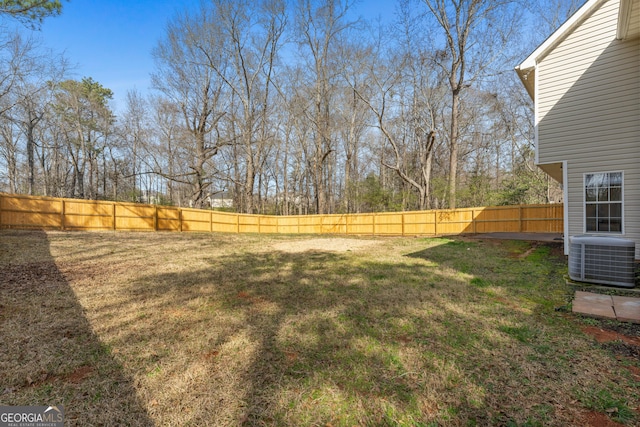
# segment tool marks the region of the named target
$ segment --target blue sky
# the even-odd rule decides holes
[[[122,108],[127,91],[134,88],[146,93],[149,86],[149,75],[153,70],[154,64],[151,53],[157,42],[163,36],[166,23],[175,13],[189,6],[196,6],[198,1],[178,0],[156,0],[152,1],[120,0],[73,0],[63,4],[62,15],[46,19],[39,32],[46,46],[58,52],[64,52],[69,61],[76,66],[73,72],[73,78],[91,77],[114,92],[117,110]]]
[[[39,32],[46,46],[57,52],[64,52],[69,61],[76,66],[72,78],[90,77],[113,91],[116,111],[123,109],[127,90],[135,89],[146,94],[150,85],[150,75],[154,70],[154,63],[151,54],[152,50],[163,35],[166,23],[178,12],[190,8],[197,8],[200,0],[72,0],[64,3],[61,16],[46,19]],[[387,18],[393,15],[395,0],[363,0],[357,4],[354,10],[355,14],[370,18],[381,16]]]

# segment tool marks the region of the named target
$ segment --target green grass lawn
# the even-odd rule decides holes
[[[594,413],[625,425],[637,425],[640,401],[639,360],[619,357],[580,330],[591,323],[566,311],[571,291],[565,283],[566,261],[557,245],[486,241],[457,238],[359,238],[167,233],[52,233],[0,230],[0,405],[63,404],[69,425],[428,426],[583,426]]]

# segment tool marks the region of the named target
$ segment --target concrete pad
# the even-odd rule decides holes
[[[576,291],[576,294],[573,303],[572,311],[576,313],[585,314],[590,316],[611,319],[616,319],[616,314],[613,308],[613,301],[611,296],[579,291]]]
[[[640,323],[640,298],[627,297],[617,296],[612,296],[614,310],[618,320],[623,321],[636,323]]]

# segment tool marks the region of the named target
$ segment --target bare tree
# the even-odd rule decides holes
[[[10,99],[6,98],[13,93],[15,88],[24,77],[33,67],[33,57],[36,53],[38,46],[36,39],[32,37],[24,37],[20,32],[10,33],[2,31],[0,33],[0,101],[0,115],[4,114],[16,104],[18,98],[14,96]]]
[[[188,167],[190,171],[186,174],[170,175],[165,171],[157,171],[167,178],[180,182],[189,183],[192,187],[190,199],[195,206],[202,207],[211,183],[211,161],[224,143],[219,137],[218,125],[225,112],[223,97],[224,82],[210,65],[215,62],[221,70],[226,67],[226,59],[222,54],[222,46],[223,38],[207,24],[207,9],[203,6],[197,14],[184,14],[168,25],[165,39],[160,42],[154,51],[154,55],[157,65],[157,71],[152,77],[153,85],[180,108],[183,118],[183,123],[190,136],[185,149],[189,151]]]
[[[138,200],[138,192],[141,187],[139,182],[143,173],[149,171],[143,171],[141,161],[143,151],[148,144],[150,137],[148,103],[138,91],[134,90],[127,91],[126,102],[126,108],[119,121],[121,138],[125,144],[123,148],[129,160],[130,170],[128,176],[130,179],[131,195],[132,201]]]
[[[435,63],[445,71],[449,85],[451,97],[449,131],[449,158],[448,203],[450,208],[456,208],[456,187],[459,158],[459,149],[461,102],[461,97],[465,89],[482,77],[484,72],[499,58],[509,40],[508,34],[513,31],[517,22],[515,8],[508,8],[513,2],[509,0],[504,1],[486,0],[423,0],[441,32],[437,35],[444,39],[444,47],[434,55]]]
[[[229,59],[224,64],[209,52],[202,51],[208,58],[208,64],[229,89],[235,102],[229,120],[234,128],[244,161],[244,176],[242,184],[242,198],[241,209],[245,212],[252,213],[255,209],[254,193],[256,184],[256,177],[262,173],[261,167],[266,160],[269,144],[274,138],[269,125],[269,118],[274,115],[272,111],[272,97],[274,68],[280,46],[280,41],[286,25],[285,3],[280,0],[268,0],[257,3],[249,1],[215,0],[213,4],[213,10],[207,15],[209,19],[208,24],[214,33],[218,33],[225,42],[220,45],[220,54]]]
[[[35,152],[37,143],[35,135],[38,126],[44,118],[46,109],[51,101],[51,86],[60,80],[69,68],[64,57],[55,55],[42,47],[40,40],[33,36],[25,37],[19,33],[4,34],[6,43],[0,47],[0,69],[2,69],[0,80],[0,116],[6,121],[5,125],[17,127],[12,132],[5,131],[3,142],[6,146],[4,152],[8,157],[10,152],[17,156],[20,151],[18,147],[23,139],[25,154],[27,159],[26,193],[31,194],[36,194],[36,175]],[[7,160],[7,164],[16,165],[17,157]],[[8,140],[8,134],[12,135],[13,141]],[[11,186],[15,188],[15,176]],[[46,192],[46,187],[41,190]]]
[[[186,147],[189,146],[183,142],[190,137],[182,124],[182,114],[178,106],[166,99],[160,97],[156,97],[151,100],[153,116],[151,120],[151,124],[153,135],[150,142],[143,146],[144,152],[144,163],[149,170],[164,178],[168,178],[166,184],[166,195],[168,200],[175,201],[178,193],[175,189],[175,186],[189,181],[182,181],[175,178],[189,174],[185,166],[189,162]]]
[[[335,95],[335,80],[339,73],[336,60],[337,46],[347,31],[354,26],[354,21],[348,20],[348,12],[352,3],[347,0],[298,0],[296,12],[296,31],[298,44],[309,55],[306,59],[307,70],[309,74],[309,104],[305,111],[306,117],[313,126],[313,154],[310,159],[310,165],[315,195],[316,213],[327,213],[329,208],[328,182],[334,178],[327,175],[330,157],[337,150],[333,134],[334,125],[331,114],[332,100]]]
[[[22,70],[16,88],[16,103],[12,117],[22,130],[26,139],[26,143],[28,174],[28,193],[33,195],[36,191],[35,186],[35,152],[37,143],[36,136],[37,127],[45,117],[46,111],[53,100],[54,91],[50,90],[66,75],[68,67],[64,57],[57,57],[49,53],[43,53],[32,57],[28,68]],[[46,195],[46,185],[43,189]]]
[[[430,181],[431,155],[436,139],[436,132],[432,129],[427,130],[422,127],[413,128],[405,127],[407,121],[401,121],[401,130],[394,126],[394,120],[388,117],[389,111],[395,109],[391,104],[392,94],[397,84],[396,76],[378,76],[374,74],[372,78],[372,86],[376,94],[375,98],[363,95],[362,91],[355,90],[359,97],[371,110],[375,117],[377,123],[376,127],[380,130],[384,139],[390,146],[393,160],[390,162],[384,159],[380,160],[384,166],[396,172],[403,181],[415,188],[419,195],[419,209],[426,209],[428,202],[428,190]],[[418,180],[411,176],[407,162],[407,155],[405,141],[415,136],[418,143],[418,156],[420,167],[420,174]]]
[[[585,0],[539,0],[534,2],[522,2],[523,6],[532,14],[535,19],[536,25],[533,26],[533,30],[536,35],[537,40],[531,40],[532,45],[527,47],[528,52],[533,49],[558,28],[580,7],[587,1]]]
[[[374,49],[364,55],[368,60],[367,75],[360,84],[352,79],[351,86],[355,93],[368,107],[375,118],[376,127],[380,132],[385,145],[379,157],[382,165],[391,170],[407,185],[411,187],[418,195],[418,209],[426,209],[430,204],[430,191],[433,156],[438,136],[436,114],[441,103],[442,93],[439,76],[433,72],[428,54],[421,45],[419,35],[421,33],[419,23],[412,14],[409,2],[401,2],[398,22],[391,30],[393,43],[385,42],[386,32],[380,32]]]
[[[4,165],[4,177],[8,182],[8,191],[12,193],[17,193],[19,188],[18,180],[19,176],[18,169],[19,148],[18,144],[19,140],[16,135],[17,131],[14,125],[7,117],[0,115],[0,157],[2,158]]]
[[[368,79],[367,65],[373,50],[363,39],[352,37],[348,40],[343,40],[339,47],[340,51],[339,59],[342,63],[339,68],[346,86],[342,81],[340,87],[336,94],[335,118],[337,134],[342,146],[343,163],[342,202],[344,211],[349,212],[357,211],[358,183],[362,177],[361,170],[364,163],[362,159],[363,151],[367,149],[365,143],[372,118],[370,108],[359,98],[358,91],[364,88]]]

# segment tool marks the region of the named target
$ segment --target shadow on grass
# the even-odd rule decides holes
[[[566,272],[566,260],[562,252],[562,243],[518,241],[491,241],[487,243],[457,239],[442,239],[444,244],[413,253],[407,256],[434,262],[441,266],[450,268],[468,276],[469,284],[476,288],[498,288],[503,296],[508,297],[515,303],[523,300],[539,306],[535,309],[539,312],[553,308],[553,304],[567,302],[569,289],[565,285],[563,277]]]
[[[477,256],[484,249],[475,243],[445,241],[443,245],[408,255],[402,262],[378,262],[346,253],[314,252],[296,253],[270,252],[232,254],[209,259],[207,268],[145,276],[130,284],[122,310],[133,301],[147,301],[141,311],[158,314],[147,326],[121,338],[124,343],[145,335],[150,345],[167,346],[157,362],[160,367],[182,358],[202,361],[203,369],[187,368],[203,377],[185,384],[179,373],[159,372],[160,381],[197,397],[201,405],[191,408],[180,422],[197,424],[215,419],[218,424],[322,425],[337,422],[341,425],[417,425],[429,423],[466,422],[482,425],[506,423],[546,422],[550,419],[560,424],[571,420],[572,410],[554,414],[554,407],[548,403],[564,387],[569,387],[574,378],[560,373],[561,388],[552,388],[540,374],[551,370],[529,342],[535,339],[523,325],[536,323],[531,313],[513,313],[513,307],[493,303],[482,287],[468,284],[473,277],[488,282],[502,271],[518,277],[531,276],[531,271],[505,270],[499,258],[485,265]],[[507,291],[515,295],[528,285],[519,281]],[[181,319],[165,315],[182,309]],[[202,398],[218,405],[202,404]]]
[[[47,233],[40,231],[0,231],[0,365],[2,372],[0,376],[0,403],[11,406],[34,405],[64,405],[66,425],[153,425],[137,395],[132,380],[110,353],[110,349],[94,333],[76,296],[56,265],[50,253]]]
[[[387,416],[382,400],[388,405],[420,413],[414,392],[416,388],[389,346],[402,345],[402,334],[392,323],[405,315],[408,300],[420,304],[420,296],[412,300],[406,283],[395,290],[384,282],[396,275],[411,276],[417,285],[422,282],[419,271],[408,265],[352,264],[347,257],[333,253],[311,252],[296,254],[275,252],[270,253],[233,255],[212,259],[210,268],[196,271],[154,275],[131,285],[131,299],[145,298],[158,304],[145,307],[145,312],[167,312],[168,307],[187,307],[207,311],[205,300],[211,302],[209,313],[190,323],[189,329],[201,333],[200,355],[191,353],[194,358],[215,354],[210,367],[213,372],[200,394],[217,395],[235,410],[225,414],[222,408],[202,407],[183,421],[199,424],[215,413],[219,424],[259,425],[266,423],[293,425],[330,421],[336,416],[343,418],[354,412],[354,423],[363,422],[362,412],[352,411],[348,402],[364,404],[371,424],[384,421]],[[148,337],[181,334],[176,321],[169,320],[163,325],[149,323]],[[229,369],[218,378],[215,371]],[[234,396],[235,401],[229,403],[228,396]]]

